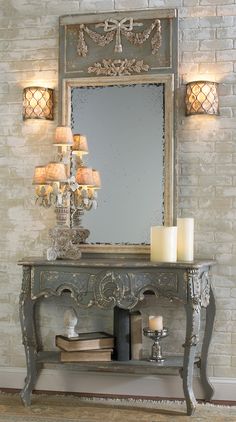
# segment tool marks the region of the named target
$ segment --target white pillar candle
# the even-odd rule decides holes
[[[155,226],[151,228],[151,261],[156,262],[176,262],[177,258],[177,227]]]
[[[155,331],[159,331],[163,330],[163,317],[161,316],[149,316],[149,329]]]
[[[192,218],[177,218],[177,226],[178,230],[177,239],[177,257],[179,261],[193,261],[194,257],[194,219]]]

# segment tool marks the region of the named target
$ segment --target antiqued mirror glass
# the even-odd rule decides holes
[[[117,251],[147,253],[149,246],[151,225],[172,225],[174,217],[174,173],[173,106],[173,75],[151,75],[153,76],[105,77],[64,80],[63,85],[62,119],[65,124],[71,125],[74,134],[81,133],[87,137],[89,153],[84,160],[87,165],[100,171],[102,182],[102,186],[98,193],[98,208],[84,213],[82,227],[90,229],[89,244],[82,250],[89,251]],[[107,248],[107,244],[116,246]]]
[[[164,152],[164,91],[165,87],[163,83],[153,84],[145,84],[115,85],[99,87],[73,87],[71,91],[71,122],[73,133],[81,133],[86,135],[89,148],[89,155],[84,156],[88,165],[100,170],[102,182],[102,187],[98,192],[98,208],[85,213],[83,217],[83,226],[90,230],[89,242],[93,243],[132,244],[145,244],[149,243],[151,225],[159,225],[163,224],[164,212],[163,198],[164,190],[164,170],[163,166]]]

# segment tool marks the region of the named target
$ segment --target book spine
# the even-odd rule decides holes
[[[135,312],[130,313],[130,326],[131,346],[131,359],[138,360],[142,359],[142,317],[139,311]]]
[[[114,311],[114,327],[115,347],[114,358],[119,361],[126,361],[130,360],[130,317],[129,310],[125,310],[115,306]]]

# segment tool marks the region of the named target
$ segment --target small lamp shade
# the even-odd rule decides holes
[[[93,169],[92,168],[93,182],[94,188],[99,189],[101,188],[101,181],[100,174],[97,170]]]
[[[88,186],[93,187],[94,185],[93,173],[92,168],[85,167],[81,167],[77,170],[76,177],[76,181],[79,185],[84,186]]]
[[[47,165],[46,170],[46,178],[47,182],[67,182],[67,179],[66,168],[65,164],[56,162],[51,162]]]
[[[217,88],[218,84],[216,82],[202,81],[194,81],[186,84],[186,95],[185,99],[186,109],[186,116],[193,115],[201,114],[210,115],[219,115],[219,104]]]
[[[81,155],[81,156],[87,154],[88,154],[88,150],[87,139],[84,135],[79,134],[75,134],[73,137],[73,145],[72,150],[74,154]]]
[[[59,146],[68,146],[73,145],[73,136],[71,128],[68,126],[60,126],[56,128],[55,137],[53,144]]]
[[[44,166],[36,166],[34,172],[33,181],[33,185],[41,185],[46,184],[46,167]]]
[[[41,87],[26,87],[23,92],[23,120],[32,119],[40,119],[53,120],[53,89]]]

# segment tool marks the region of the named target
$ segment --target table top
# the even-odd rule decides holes
[[[199,259],[189,262],[185,261],[171,262],[151,262],[149,257],[145,258],[136,258],[122,257],[115,257],[114,256],[103,258],[99,257],[93,258],[83,257],[79,260],[64,260],[58,259],[53,261],[49,261],[43,257],[28,257],[24,258],[18,262],[19,265],[28,266],[38,266],[61,267],[74,267],[85,268],[89,267],[106,268],[144,268],[149,269],[153,268],[180,269],[193,268],[210,267],[216,264],[216,261],[208,259]]]

